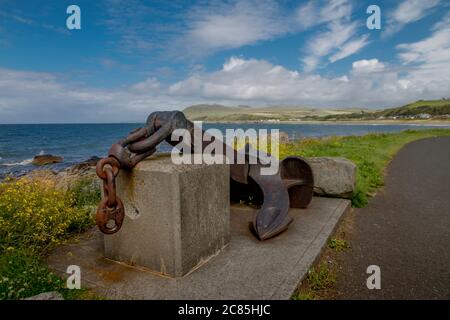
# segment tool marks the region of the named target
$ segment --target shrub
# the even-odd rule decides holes
[[[70,186],[69,190],[73,195],[74,201],[74,205],[78,207],[91,206],[96,206],[101,199],[101,192],[99,182],[99,180],[93,177],[82,177],[75,182],[72,186]]]
[[[43,252],[51,246],[62,243],[75,231],[79,232],[85,229],[93,223],[92,208],[75,206],[76,202],[73,192],[65,192],[57,190],[53,185],[44,181],[26,179],[10,180],[0,184],[0,253],[6,250],[26,248],[38,253]]]

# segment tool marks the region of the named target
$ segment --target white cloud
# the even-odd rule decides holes
[[[367,60],[363,59],[363,60],[356,61],[352,63],[352,71],[356,73],[364,73],[377,72],[382,71],[385,67],[383,63],[379,62],[378,59],[373,59]]]
[[[388,24],[386,32],[383,33],[384,36],[388,36],[402,29],[406,25],[418,21],[426,16],[431,13],[431,9],[435,8],[440,2],[440,0],[403,0],[392,13],[388,16]]]
[[[397,22],[401,24],[407,24],[412,22],[417,21],[424,17],[427,13],[428,10],[438,5],[441,0],[429,0],[425,1],[421,0],[405,0],[400,4],[394,12],[392,18]]]
[[[0,68],[0,123],[68,122],[105,122],[144,121],[150,112],[157,110],[164,110],[181,108],[195,102],[188,99],[179,100],[175,97],[166,97],[159,87],[158,81],[153,78],[147,79],[128,88],[104,90],[86,88],[67,83],[48,73],[28,72]]]
[[[429,90],[437,90],[444,91],[441,96],[448,96],[450,92],[450,24],[445,16],[441,23],[436,24],[433,32],[429,37],[417,42],[400,44],[396,47],[400,50],[399,56],[405,67],[410,68],[409,78],[412,82]]]
[[[107,17],[103,22],[111,32],[119,35],[118,49],[132,53],[139,51],[151,51],[178,59],[198,59],[222,50],[238,48],[304,31],[309,28],[324,25],[326,30],[318,33],[312,37],[314,45],[309,46],[310,50],[305,51],[306,56],[302,60],[312,71],[324,57],[331,55],[330,62],[334,62],[352,55],[368,44],[368,36],[357,35],[360,29],[356,22],[351,22],[352,0],[311,0],[290,11],[276,0],[234,0],[225,2],[213,1],[197,5],[173,4],[175,10],[185,9],[185,13],[172,17],[169,2],[158,9],[158,19],[153,19],[156,10],[141,0],[130,0],[125,3],[115,0],[104,0]],[[324,53],[314,53],[319,47],[330,42],[335,44]],[[170,26],[157,23],[162,17],[170,21]],[[316,59],[318,63],[310,63]],[[296,47],[302,47],[299,42]]]
[[[328,61],[332,63],[350,56],[356,53],[369,43],[368,35],[357,36],[360,29],[360,24],[351,21],[352,7],[351,2],[346,0],[329,0],[321,3],[320,9],[316,2],[311,1],[300,8],[297,14],[299,21],[303,21],[303,27],[317,26],[325,24],[325,30],[313,35],[304,52],[305,56],[301,58],[306,72],[310,72],[319,67],[324,57],[328,57]]]
[[[400,76],[398,72],[392,71],[377,59],[355,61],[349,74],[334,78],[327,78],[312,74],[306,74],[290,70],[278,65],[274,65],[264,60],[249,59],[247,60],[234,57],[225,63],[221,70],[211,73],[198,73],[171,86],[169,90],[172,96],[195,97],[202,97],[206,100],[213,101],[226,101],[232,104],[261,104],[325,106],[363,106],[376,107],[396,105],[419,99],[436,98],[445,95],[447,86],[443,84],[430,87],[423,83],[409,80],[409,74]],[[237,66],[230,69],[230,65]]]
[[[305,29],[322,24],[343,19],[344,18],[348,19],[352,13],[352,7],[350,2],[346,0],[327,0],[313,1],[311,0],[306,3],[298,7],[296,11],[295,17],[298,24]]]
[[[206,55],[218,50],[234,48],[255,43],[259,41],[272,39],[288,32],[291,27],[290,22],[283,19],[283,14],[279,6],[275,1],[265,0],[241,0],[235,2],[218,5],[211,5],[200,8],[195,8],[189,17],[187,32],[181,36],[178,41],[177,45],[188,49],[187,55],[201,56]]]
[[[306,29],[322,23],[324,22],[318,18],[319,14],[319,9],[317,6],[317,2],[310,1],[300,6],[297,10],[296,15],[295,13],[295,18],[298,24],[304,29]]]
[[[10,19],[15,22],[34,27],[42,28],[62,34],[66,35],[70,35],[71,34],[69,30],[67,30],[67,28],[56,25],[49,24],[47,23],[43,23],[38,20],[35,20],[19,15],[13,13],[0,10],[0,16],[4,19]]]
[[[354,61],[351,70],[346,74],[333,77],[325,77],[315,74],[298,72],[263,60],[232,57],[226,60],[221,69],[214,72],[205,72],[202,68],[195,71],[187,78],[167,86],[160,83],[157,78],[151,77],[128,87],[119,89],[90,89],[63,82],[53,74],[0,69],[0,123],[16,122],[108,122],[143,121],[151,111],[181,109],[194,103],[218,103],[230,105],[246,104],[251,105],[289,105],[323,107],[379,107],[400,105],[414,100],[439,98],[448,95],[450,91],[450,24],[440,24],[430,37],[417,42],[399,45],[399,58],[405,63],[401,68],[393,67],[375,58]]]
[[[160,84],[158,80],[154,77],[152,77],[133,85],[131,88],[134,91],[140,93],[158,93],[160,90]]]
[[[223,66],[223,70],[226,71],[230,71],[241,66],[245,64],[245,60],[234,57],[231,57]]]
[[[368,35],[364,35],[354,40],[349,41],[342,46],[338,51],[329,58],[329,61],[333,63],[339,60],[343,59],[356,53],[368,44]]]

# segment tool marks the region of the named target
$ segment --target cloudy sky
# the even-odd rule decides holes
[[[151,111],[179,109],[198,103],[219,103],[229,105],[268,105],[330,107],[364,107],[377,108],[395,106],[419,99],[433,99],[450,96],[450,0],[353,1],[349,0],[276,1],[266,0],[209,1],[79,0],[40,1],[36,0],[0,0],[0,123],[69,122],[142,122]],[[68,30],[66,26],[66,9],[71,4],[77,4],[81,10],[81,30]],[[381,10],[381,30],[369,30],[366,25],[367,6],[377,4]]]

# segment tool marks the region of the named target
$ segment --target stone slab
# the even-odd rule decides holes
[[[199,268],[181,278],[168,278],[141,268],[137,268],[114,262],[103,257],[102,252],[103,240],[101,234],[95,229],[87,233],[77,242],[57,249],[48,257],[48,264],[54,270],[64,275],[68,265],[75,264],[81,267],[83,287],[90,287],[100,294],[112,299],[289,299],[311,266],[319,256],[343,214],[350,209],[350,200],[315,197],[307,209],[294,209],[290,212],[295,219],[288,230],[275,238],[260,243],[249,231],[249,225],[255,210],[243,205],[231,206],[231,241],[221,252]]]
[[[126,215],[122,227],[117,233],[105,236],[105,256],[110,259],[148,268],[154,271],[173,277],[181,277],[217,253],[229,242],[230,232],[230,204],[229,165],[211,164],[174,164],[169,154],[161,154],[150,157],[141,162],[131,171],[122,170],[117,177],[117,193],[124,203]]]

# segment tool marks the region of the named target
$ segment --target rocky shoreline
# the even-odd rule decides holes
[[[31,168],[27,168],[26,170],[14,172],[0,173],[0,181],[8,177],[14,178],[18,178],[32,174],[36,171],[51,171],[55,174],[65,171],[69,170],[82,170],[88,167],[95,167],[97,163],[101,158],[94,156],[91,157],[86,160],[76,163],[69,163],[64,166],[64,158],[59,156],[55,156],[50,154],[44,155],[35,155],[28,165],[33,167]],[[63,165],[55,168],[55,164]]]
[[[34,180],[47,181],[52,183],[57,189],[64,190],[68,190],[72,184],[82,178],[96,178],[95,167],[100,158],[94,156],[84,161],[83,161],[58,170],[57,170],[48,166],[57,162],[51,162],[55,160],[53,159],[62,158],[51,155],[43,155],[37,156],[34,159],[38,158],[41,164],[34,163],[36,168],[26,172],[16,175],[12,174],[8,174],[4,176],[0,176],[0,182],[8,178],[18,179],[29,178]]]
[[[305,159],[313,168],[314,182],[314,193],[320,196],[342,198],[350,199],[355,191],[356,185],[356,174],[357,168],[354,163],[344,158],[336,157],[314,157]],[[87,160],[76,164],[61,170],[54,170],[48,169],[44,164],[40,169],[39,167],[21,176],[12,178],[21,178],[25,177],[33,179],[49,181],[58,189],[67,190],[74,183],[80,179],[85,178],[90,178],[98,181],[100,187],[100,180],[96,178],[96,174],[95,167],[100,158],[96,157],[92,157]],[[48,155],[46,157],[51,161],[56,157]]]

